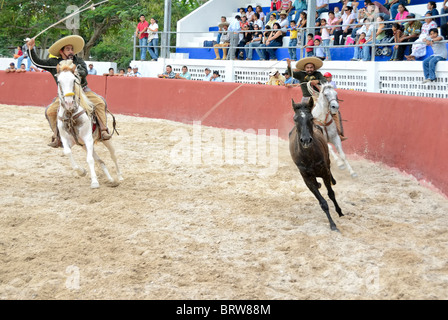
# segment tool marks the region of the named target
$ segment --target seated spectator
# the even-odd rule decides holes
[[[236,48],[235,55],[236,58],[235,59],[243,60],[244,58],[244,48],[248,42],[249,43],[250,43],[253,37],[253,30],[252,26],[247,25],[244,27],[243,38],[239,41],[238,46],[238,48]]]
[[[252,5],[248,5],[246,9],[246,13],[247,19],[249,23],[253,23],[254,21],[254,17],[255,11],[253,9]]]
[[[367,18],[368,21],[370,21],[365,8],[360,8],[357,15],[357,22],[360,23],[352,28],[351,38],[356,42],[357,36],[361,31],[359,31],[363,26],[364,22]]]
[[[14,59],[16,59],[22,56],[23,54],[22,48],[19,46],[17,46],[17,53],[13,55]]]
[[[333,11],[329,11],[328,15],[328,19],[327,23],[330,28],[330,32],[329,30],[330,36],[333,36],[335,32],[336,31],[340,29],[339,24],[339,19],[336,17],[334,12]]]
[[[119,74],[116,75],[118,76],[125,76],[126,74],[125,73],[125,69],[121,68],[120,70],[119,68]]]
[[[428,12],[427,10],[426,14],[429,13],[433,16],[435,16],[439,15],[439,13],[437,9],[436,10],[437,6],[435,1],[429,1],[427,5]],[[438,27],[439,26],[441,25],[441,21],[440,18],[435,18],[435,21]]]
[[[244,15],[241,15],[241,16],[240,26],[241,30],[245,30],[244,29],[245,26],[249,26],[249,20],[248,22],[247,17],[244,13]]]
[[[346,9],[344,8],[348,6],[352,7],[354,13],[357,15],[359,11],[358,9],[359,3],[359,1],[354,1],[342,0],[343,5],[341,11],[343,11]]]
[[[228,48],[230,45],[230,34],[228,30],[229,24],[228,22],[224,22],[219,25],[219,27],[223,29],[222,30],[221,35],[220,42],[214,45],[214,49],[216,57],[215,60],[220,60],[219,48],[222,48],[223,54],[223,58],[221,59],[226,60],[227,58],[227,52]]]
[[[421,32],[422,24],[417,20],[410,20],[404,24],[404,29],[402,37],[399,39],[399,43],[404,42],[413,42],[417,40]],[[400,61],[404,60],[404,54],[406,49],[411,47],[411,43],[407,45],[399,45],[398,48],[397,56],[397,60]],[[409,13],[407,18],[410,19],[415,19],[415,14],[411,13]]]
[[[343,15],[342,16],[342,29],[334,31],[334,45],[343,45],[345,42],[347,36],[351,34],[353,26],[350,25],[355,23],[356,18],[354,13],[352,12],[352,8],[347,6]]]
[[[324,50],[321,45],[321,38],[317,36],[315,36],[314,41],[314,56],[315,56],[323,61],[324,59],[325,61],[325,55]]]
[[[204,71],[205,74],[203,78],[202,77],[202,81],[206,81],[207,82],[211,81],[211,71],[207,66]]]
[[[440,11],[441,14],[448,14],[448,0],[444,0],[442,7]],[[443,26],[447,24],[447,17],[445,16],[440,18],[440,25],[438,26]],[[445,38],[446,40],[446,37]]]
[[[338,20],[341,19],[342,15],[342,13],[339,8],[340,7],[335,6],[337,7],[334,7],[333,11],[335,16]]]
[[[219,44],[221,40],[221,37],[223,30],[222,26],[226,23],[227,23],[226,18],[227,17],[223,16],[221,17],[221,21],[219,25],[218,26],[219,29],[218,30],[217,43]]]
[[[389,10],[385,8],[382,4],[377,1],[365,0],[364,3],[366,7],[370,5],[374,5],[374,10],[375,18],[376,20],[376,17],[380,16],[386,21],[390,20],[391,16]]]
[[[175,75],[175,79],[190,80],[191,80],[191,75],[188,70],[187,66],[183,66],[182,69],[182,73],[178,73]]]
[[[254,31],[252,35],[251,41],[250,41],[245,44],[246,60],[252,60],[253,58],[253,48],[258,48],[262,43],[263,37],[263,33],[258,25],[259,24],[254,24]]]
[[[279,15],[280,15],[280,20],[279,18],[278,22],[280,26],[280,30],[281,28],[286,35],[286,29],[288,28],[289,24],[289,22],[287,16],[287,12],[283,10],[284,11],[281,11]]]
[[[374,34],[372,33],[369,38],[367,38],[366,44],[370,44],[374,43],[378,44],[382,43],[383,40],[386,39],[386,32],[385,28],[384,19],[381,15],[377,17],[377,22],[379,23],[376,29],[376,33]],[[367,46],[363,46],[363,58],[361,58],[365,61],[370,61],[373,48],[373,46],[369,46],[365,45]]]
[[[423,62],[423,68],[425,80],[424,79],[423,83],[436,82],[436,76],[435,72],[436,70],[436,66],[439,61],[443,61],[447,60],[448,56],[448,51],[446,45],[443,41],[443,37],[439,36],[437,27],[430,30],[429,39],[426,39],[426,45],[432,46],[433,53],[430,57],[426,58]]]
[[[308,7],[307,0],[294,0],[291,11],[289,12],[288,19],[290,21],[292,21],[292,17],[294,14],[294,20],[297,26],[300,17],[300,13],[303,11],[306,11]]]
[[[224,80],[219,73],[219,71],[215,71],[217,70],[213,71],[213,74],[211,80],[213,82],[224,82]]]
[[[288,52],[291,60],[297,60],[297,48],[298,30],[296,24],[294,20],[291,20],[290,25],[290,30],[289,28],[290,34],[290,38],[288,46]]]
[[[409,2],[406,0],[393,0],[388,2],[390,2],[391,3],[386,3],[385,8],[389,10],[390,12],[390,17],[395,19],[396,21],[396,15],[398,14],[399,8],[398,10],[399,5],[402,5],[403,7]]]
[[[306,53],[306,57],[310,57],[314,56],[314,45],[313,34],[311,33],[310,32],[307,36],[307,42],[305,46],[304,45]]]
[[[280,74],[280,73],[276,68],[272,68],[269,74],[270,77],[267,83],[265,84],[267,85],[284,86],[286,80],[284,76]]]
[[[104,73],[103,76],[113,76],[115,75],[114,70],[114,68],[109,68],[109,72],[108,73]]]
[[[425,21],[422,26],[420,35],[416,41],[412,45],[411,51],[410,55],[405,55],[405,58],[409,61],[414,61],[426,55],[426,48],[427,46],[424,40],[429,37],[429,31],[434,28],[437,28],[437,25],[433,18],[431,18],[431,13],[427,12],[425,15]]]
[[[440,28],[441,30],[441,34],[443,38],[444,37],[445,40],[448,40],[448,23],[443,24]]]
[[[268,26],[272,29],[273,29],[274,22],[275,23],[279,22],[278,21],[276,18],[277,14],[276,13],[272,13],[269,17],[269,20],[266,24],[265,22],[265,27]]]
[[[13,62],[11,62],[9,66],[5,71],[7,72],[5,73],[9,73],[16,72],[17,69],[15,67],[15,63]]]
[[[266,41],[266,44],[262,45],[262,47],[265,47],[265,57],[269,56],[270,61],[271,60],[277,60],[276,52],[277,48],[275,47],[281,47],[283,44],[283,38],[284,36],[282,31],[280,28],[280,24],[276,22],[277,23],[274,23],[273,29],[269,37]]]
[[[291,0],[282,0],[280,10],[280,12],[285,12],[286,14],[285,20],[286,18],[288,21],[286,27],[289,26],[289,22],[290,22],[289,18],[288,18],[291,11],[293,7],[293,1]]]
[[[398,8],[398,12],[394,17],[396,21],[403,20],[407,19],[407,17],[409,13],[408,9],[406,8],[404,4],[399,4],[397,8]]]
[[[285,82],[284,82],[285,87],[296,87],[300,86],[300,82],[296,79],[290,75],[288,68],[283,74],[283,75],[285,78]]]
[[[163,73],[158,75],[158,78],[169,79],[173,79],[175,78],[175,74],[172,70],[172,66],[171,65],[167,65],[166,67],[166,71]]]
[[[281,6],[281,0],[272,0],[271,3],[270,11],[266,16],[266,18],[272,19],[269,17],[273,14],[275,14],[274,16],[275,18],[280,10]],[[265,26],[268,22],[265,18]],[[272,29],[272,26],[271,27]]]
[[[239,16],[246,15],[246,8],[242,7],[240,8],[239,9],[239,13],[237,14],[241,15]]]
[[[396,44],[393,48],[393,53],[391,57],[390,61],[397,61],[398,51],[398,44],[399,40],[403,34],[403,26],[397,22],[396,22],[392,24],[392,29],[394,36],[394,43],[396,43]]]
[[[262,36],[262,41],[260,45],[253,45],[254,47],[258,47],[260,48],[256,48],[256,51],[259,56],[261,61],[264,60],[266,60],[266,54],[264,49],[262,48],[266,46],[266,42],[272,32],[271,28],[268,24],[265,28],[265,30]]]
[[[316,0],[316,11],[319,15],[324,12],[329,12],[329,0]]]
[[[265,17],[265,15],[261,6],[262,5],[257,5],[255,11],[255,12],[259,14],[259,20],[260,18],[263,22],[263,26],[264,25]]]
[[[363,45],[366,41],[366,34],[365,32],[361,32],[356,42],[356,45],[354,49],[354,55],[351,61],[359,61],[363,60],[363,50],[362,43]]]
[[[254,15],[254,23],[253,21],[252,26],[253,28],[256,24],[259,28],[259,30],[262,30],[264,26],[264,22],[260,19],[260,16],[258,12],[255,12]]]

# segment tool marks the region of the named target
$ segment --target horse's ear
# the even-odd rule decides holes
[[[77,66],[74,64],[73,64],[71,68],[72,73],[76,73],[75,72]]]
[[[292,101],[292,105],[294,110],[294,108],[295,102],[293,98],[291,99]]]
[[[311,110],[313,109],[314,105],[314,101],[313,97],[310,97],[309,100],[308,105],[307,107]]]

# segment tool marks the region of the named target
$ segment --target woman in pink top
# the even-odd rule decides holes
[[[409,13],[409,12],[403,4],[400,4],[398,7],[398,12],[396,16],[395,15],[395,20],[402,20],[406,19]]]

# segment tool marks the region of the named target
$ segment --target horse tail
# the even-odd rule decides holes
[[[333,176],[331,172],[330,171],[331,183],[333,185],[337,184],[336,183],[336,181]]]

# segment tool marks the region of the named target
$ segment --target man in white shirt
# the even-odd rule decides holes
[[[89,64],[88,74],[91,75],[97,75],[97,73],[96,69],[93,68],[93,64]]]

